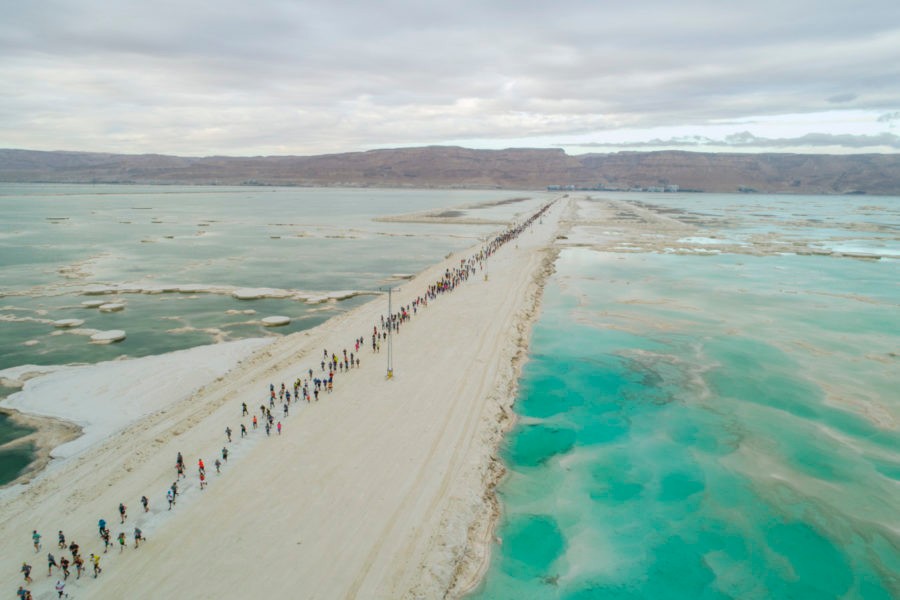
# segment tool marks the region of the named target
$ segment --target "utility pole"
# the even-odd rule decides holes
[[[392,308],[392,293],[395,288],[389,288],[387,289],[388,295],[388,312],[387,327],[388,331],[387,340],[387,364],[386,379],[392,379],[393,375],[392,352],[392,340],[393,326],[392,315],[393,317]]]

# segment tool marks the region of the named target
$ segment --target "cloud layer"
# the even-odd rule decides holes
[[[637,3],[575,1],[421,2],[303,1],[217,2],[50,0],[34,3],[8,3],[0,28],[0,76],[6,84],[0,99],[0,147],[191,154],[308,154],[393,146],[464,142],[474,146],[539,145],[553,139],[573,139],[573,145],[648,143],[647,132],[667,128],[703,136],[704,127],[734,121],[731,132],[718,138],[725,145],[747,146],[746,140],[725,138],[743,131],[770,140],[793,138],[814,149],[828,136],[828,146],[854,150],[862,137],[885,136],[880,144],[896,151],[896,118],[883,118],[900,111],[900,3],[888,0],[865,2],[761,1],[750,4],[655,0]],[[773,135],[755,125],[775,122],[780,115],[811,115],[805,131]],[[855,119],[832,118],[849,111]]]
[[[887,151],[900,151],[900,136],[890,133],[883,133],[875,135],[867,135],[811,133],[794,138],[769,138],[759,137],[745,131],[727,135],[719,139],[703,136],[688,136],[663,139],[657,138],[647,141],[583,143],[582,147],[609,148],[647,149],[677,148],[705,150],[709,148],[732,147],[735,151],[748,150],[794,149],[801,147],[826,149],[838,147],[850,149],[887,149]]]

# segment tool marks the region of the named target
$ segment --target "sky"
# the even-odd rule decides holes
[[[308,155],[431,145],[494,149],[514,147],[564,148],[570,154],[671,149],[717,152],[900,153],[900,0],[709,0],[518,0],[514,1],[280,0],[0,0],[0,148],[198,156]]]

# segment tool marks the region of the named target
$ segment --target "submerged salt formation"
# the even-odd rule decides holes
[[[122,311],[125,307],[125,303],[106,303],[99,306],[99,312],[115,312]]]
[[[69,319],[63,319],[57,320],[53,322],[53,326],[59,328],[66,328],[79,327],[84,324],[84,320],[71,318]]]
[[[289,325],[291,321],[290,317],[284,316],[270,316],[262,319],[261,321],[263,326],[270,327]]]
[[[111,343],[120,341],[126,339],[126,332],[122,330],[108,330],[96,333],[90,336],[92,342],[97,343]]]

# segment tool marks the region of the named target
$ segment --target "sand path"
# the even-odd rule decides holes
[[[543,219],[490,257],[488,281],[479,274],[418,312],[394,340],[394,379],[385,380],[386,347],[377,355],[368,347],[360,352],[362,367],[336,377],[335,392],[321,395],[319,403],[293,405],[282,434],[267,438],[261,428],[242,440],[238,434],[242,400],[254,411],[267,399],[269,383],[290,383],[312,366],[317,372],[322,351],[352,350],[352,339],[361,336],[370,344],[372,326],[388,308],[383,297],[308,331],[281,338],[190,397],[148,417],[36,478],[25,490],[0,497],[2,579],[11,594],[22,580],[16,572],[24,559],[34,566],[36,598],[56,597],[46,571],[46,550],[56,551],[57,528],[81,544],[83,556],[102,550],[95,523],[103,516],[114,535],[140,525],[149,540],[142,549],[112,550],[103,559],[104,572],[98,580],[70,581],[67,591],[80,598],[438,598],[477,573],[493,509],[485,495],[499,472],[491,457],[510,419],[508,412],[545,276],[552,270],[552,245],[566,202],[558,202]],[[426,270],[394,293],[395,307],[416,297],[446,269],[473,253],[468,250]],[[174,457],[179,450],[185,455],[189,477],[180,484],[181,496],[174,510],[166,510],[165,491],[175,478]],[[210,481],[207,490],[198,490],[196,459],[204,458]],[[29,544],[33,527],[44,535],[44,551],[36,555]],[[211,464],[226,444],[231,455],[218,476]],[[120,501],[129,505],[129,520],[121,526],[115,510]],[[138,500],[143,493],[151,499],[151,512],[142,514]],[[225,444],[224,427],[234,429],[234,442]],[[147,373],[146,377],[165,378],[166,373]]]

